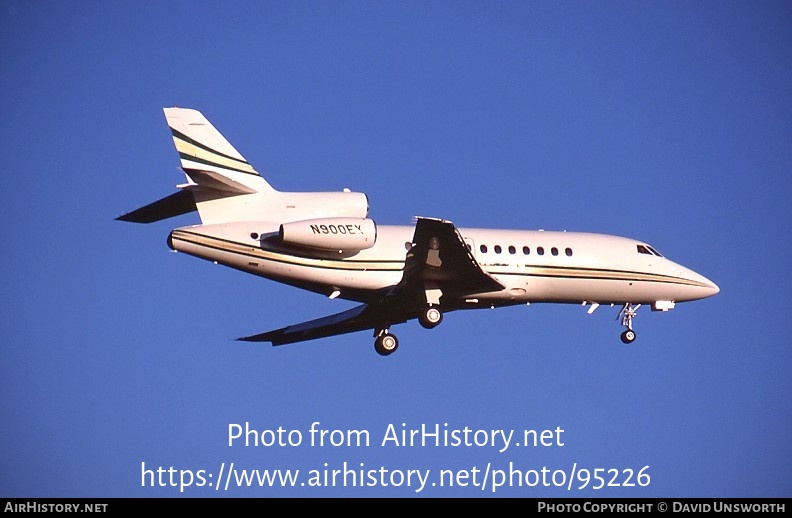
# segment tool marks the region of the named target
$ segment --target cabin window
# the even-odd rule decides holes
[[[496,254],[500,254],[502,250],[500,245],[495,245],[494,247],[494,251]]]
[[[510,254],[514,254],[516,253],[516,249],[515,247],[510,245],[508,248],[508,250]]]
[[[486,245],[482,244],[481,246],[480,244],[480,252],[483,253],[487,253],[487,249],[488,250]]]
[[[468,251],[472,251],[472,248],[470,244],[466,244],[466,247]]]
[[[571,248],[566,248],[565,251],[566,256],[571,257],[573,254],[573,252]]]
[[[551,250],[551,252],[553,256],[557,256],[558,254],[558,249],[556,247],[552,247]]]
[[[523,246],[522,250],[524,255],[529,255],[530,253],[530,247],[526,246]]]
[[[537,249],[536,250],[538,255],[544,255],[544,248],[542,247],[537,247]]]

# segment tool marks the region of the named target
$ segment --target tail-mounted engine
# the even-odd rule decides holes
[[[373,220],[366,218],[323,218],[319,219],[303,220],[281,224],[279,230],[279,237],[283,242],[322,250],[344,251],[368,249],[375,245],[376,237],[376,225]]]

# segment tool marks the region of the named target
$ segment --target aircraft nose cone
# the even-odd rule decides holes
[[[719,286],[709,279],[699,274],[695,274],[693,279],[697,281],[700,286],[699,291],[701,295],[701,298],[705,298],[713,296],[717,294],[720,290]]]
[[[691,300],[697,300],[713,296],[721,291],[719,286],[706,277],[688,268],[681,267],[679,273],[679,277],[687,280],[687,286],[680,287],[681,291],[677,294],[676,301]]]

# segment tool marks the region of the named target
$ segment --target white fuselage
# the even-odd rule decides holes
[[[529,302],[593,303],[600,304],[653,304],[659,302],[681,302],[705,298],[718,292],[718,287],[711,281],[695,272],[661,256],[645,243],[629,238],[593,233],[484,229],[458,229],[481,268],[505,286],[504,290],[467,295],[456,303],[457,307],[497,306]],[[211,225],[197,225],[174,230],[168,240],[172,249],[257,275],[320,293],[358,301],[365,301],[384,289],[397,284],[402,277],[406,254],[412,244],[414,227],[378,225],[375,246],[357,251],[321,251],[284,245],[274,238],[279,226],[275,223],[243,222]]]

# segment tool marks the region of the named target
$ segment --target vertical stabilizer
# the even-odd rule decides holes
[[[273,189],[247,161],[209,121],[198,110],[173,107],[164,109],[165,114],[182,167],[191,182],[209,188],[236,193],[246,193],[261,192]]]
[[[262,217],[261,213],[251,208],[265,205],[262,200],[277,192],[206,118],[201,112],[191,109],[173,107],[164,109],[165,114],[182,167],[187,177],[187,183],[178,187],[192,192],[202,223],[209,224]]]

